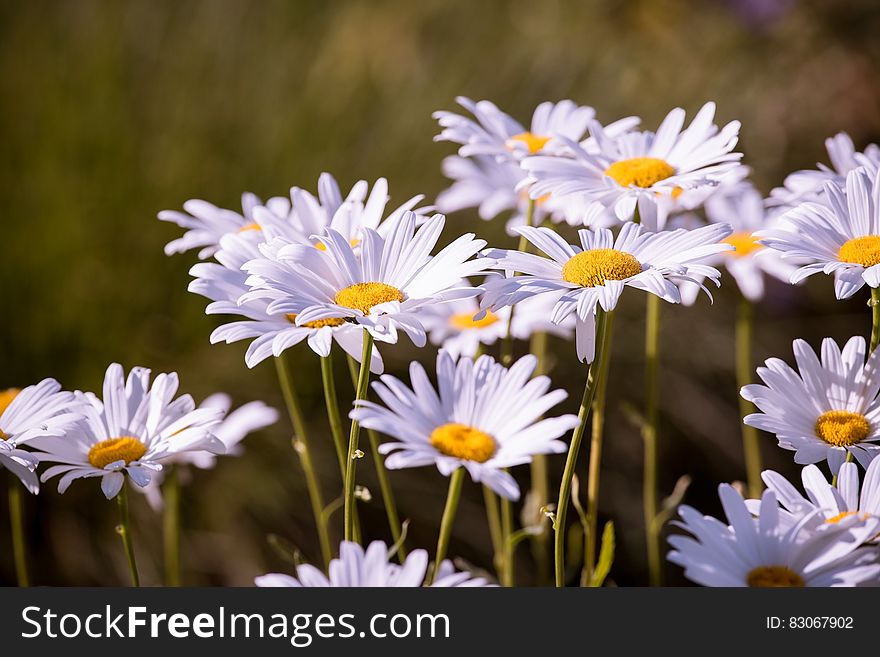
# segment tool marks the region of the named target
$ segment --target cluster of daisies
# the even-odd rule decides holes
[[[452,183],[430,206],[420,195],[392,205],[386,180],[358,181],[345,195],[331,174],[320,175],[316,194],[294,186],[288,196],[263,199],[245,193],[240,212],[195,199],[158,216],[187,230],[165,248],[168,255],[198,249],[189,290],[209,300],[206,313],[227,317],[210,335],[211,343],[247,340],[246,366],[274,358],[291,420],[322,553],[290,574],[257,577],[258,586],[486,586],[493,576],[446,560],[465,477],[482,486],[498,582],[513,586],[515,547],[526,537],[553,562],[558,587],[580,570],[582,584],[601,585],[611,560],[596,530],[605,378],[609,375],[612,318],[621,296],[641,290],[652,303],[691,304],[728,270],[745,302],[761,300],[767,275],[793,284],[819,271],[834,275],[837,298],[851,297],[866,283],[872,290],[873,330],[870,344],[855,336],[842,348],[826,339],[818,356],[804,341],[794,341],[797,370],[774,358],[756,372],[764,384],[745,385],[741,395],[760,410],[744,418],[747,425],[775,435],[803,469],[804,494],[776,472],[764,471],[762,499],[745,500],[732,485],[719,488],[727,524],[682,505],[669,557],[692,581],[709,586],[816,586],[880,584],[880,458],[880,357],[874,350],[880,338],[880,152],[875,145],[860,153],[845,134],[827,141],[833,166],[794,173],[766,199],[750,183],[736,147],[740,123],[716,124],[714,103],[706,103],[689,122],[683,109],[672,109],[655,131],[643,129],[637,116],[601,124],[594,109],[568,101],[540,103],[527,127],[488,101],[457,100],[467,113],[437,112],[439,139],[459,146],[442,164]],[[177,394],[177,377],[136,368],[125,378],[120,365],[108,368],[102,395],[63,392],[52,380],[0,397],[0,462],[35,491],[37,465],[50,462],[41,479],[58,476],[62,493],[75,478],[100,477],[104,495],[114,498],[131,482],[160,507],[163,472],[186,465],[209,467],[217,454],[229,453],[247,433],[276,421],[276,412],[257,401],[227,416],[228,398],[214,396],[197,408],[191,397]],[[435,553],[409,548],[388,471],[433,465],[449,482]],[[318,477],[297,391],[301,375],[284,358],[303,341],[321,362],[328,431],[339,461],[339,481]],[[547,336],[571,344],[584,367],[585,390],[578,416],[553,411],[568,395],[548,378]],[[471,232],[444,239],[445,213],[472,208],[486,221],[504,216],[517,249],[494,248]],[[393,544],[368,540],[357,509],[373,498],[356,480],[361,460],[376,468]],[[439,347],[432,370],[412,361],[406,380],[385,374],[383,357],[404,337],[418,348]],[[579,509],[587,555],[569,554],[567,513],[570,502]],[[341,404],[331,355],[341,349],[349,363],[353,396]],[[594,437],[586,486],[576,486],[581,440],[591,419]],[[557,496],[546,466],[553,454],[565,465]],[[530,489],[524,497],[513,472],[531,463]],[[523,528],[514,527],[511,503],[524,498]],[[530,353],[514,359],[516,342],[528,343]],[[342,493],[325,505],[325,490],[332,485]],[[343,541],[330,544],[341,514]],[[586,513],[577,495],[587,489]]]

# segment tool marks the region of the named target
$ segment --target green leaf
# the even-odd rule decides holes
[[[614,560],[615,542],[614,526],[612,521],[608,521],[605,525],[603,531],[599,556],[594,572],[591,585],[594,587],[601,587],[609,573]]]

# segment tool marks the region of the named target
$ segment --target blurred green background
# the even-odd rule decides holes
[[[393,202],[443,189],[440,162],[453,146],[433,143],[432,110],[453,107],[456,94],[491,99],[525,123],[537,102],[568,97],[596,107],[601,121],[636,113],[651,128],[676,104],[692,112],[708,99],[718,101],[719,121],[742,120],[741,150],[765,194],[789,171],[825,160],[823,138],[846,129],[859,147],[880,137],[880,8],[875,0],[804,0],[484,1],[465,0],[298,2],[228,0],[31,2],[0,4],[0,107],[3,317],[0,326],[0,387],[22,386],[52,375],[69,388],[98,389],[108,362],[179,371],[182,387],[200,400],[215,390],[230,392],[238,403],[259,398],[282,409],[271,362],[249,371],[242,362],[245,345],[210,346],[207,336],[219,320],[204,315],[204,300],[185,291],[195,254],[167,258],[161,248],[181,231],[154,218],[157,212],[198,197],[235,209],[244,189],[265,196],[284,194],[292,184],[313,189],[319,172],[332,171],[346,188],[359,178],[389,177]],[[246,456],[222,460],[215,471],[198,472],[185,492],[183,557],[186,583],[249,585],[260,572],[290,568],[266,540],[275,533],[311,556],[318,554],[300,470],[289,447],[289,431],[285,421],[246,440]],[[664,495],[685,472],[695,479],[686,501],[717,514],[716,483],[743,478],[732,356],[735,290],[731,284],[711,308],[705,299],[692,309],[664,307],[661,490]],[[603,517],[616,520],[619,550],[611,578],[620,586],[646,582],[641,519],[641,440],[620,406],[642,402],[643,299],[636,293],[625,299],[615,340],[602,497]],[[37,584],[125,584],[125,562],[113,530],[115,510],[93,481],[79,481],[62,497],[51,483],[26,503],[32,576]],[[863,294],[846,303],[834,302],[830,279],[818,277],[802,288],[773,285],[759,311],[756,357],[789,357],[792,338],[846,337],[869,328]],[[412,520],[409,545],[433,548],[447,482],[432,469],[391,473],[401,513]],[[295,353],[328,500],[335,496],[339,481],[323,414],[317,359],[304,346]],[[467,484],[450,552],[484,568],[492,564],[479,488]],[[161,581],[161,520],[135,495],[135,539],[144,583]],[[571,345],[554,342],[554,382],[572,392],[566,407],[575,408],[584,374]],[[495,245],[511,245],[501,226],[464,211],[451,218],[446,236],[474,230]],[[433,349],[416,350],[407,343],[384,351],[390,371],[401,372],[411,358],[433,361]],[[381,501],[361,507],[366,536],[388,538]],[[0,583],[13,583],[5,509],[0,516]],[[790,456],[765,437],[765,461],[789,475],[797,473]],[[534,581],[529,549],[523,545],[518,560],[520,583]],[[362,482],[379,494],[367,463]],[[682,583],[678,568],[668,568],[668,582]],[[563,458],[551,462],[558,475]]]

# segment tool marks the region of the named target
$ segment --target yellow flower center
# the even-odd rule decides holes
[[[650,187],[656,183],[675,175],[675,169],[662,159],[647,157],[640,157],[614,162],[603,172],[622,186],[626,187],[633,186],[644,188]]]
[[[642,270],[639,261],[632,255],[627,252],[604,248],[590,250],[579,253],[568,260],[562,267],[562,276],[565,281],[584,287],[602,286],[607,280],[623,280],[639,274]]]
[[[0,417],[2,415],[21,391],[20,389],[15,388],[11,388],[0,392]],[[0,430],[0,440],[6,441],[10,436],[1,429]]]
[[[126,465],[141,458],[146,452],[146,447],[138,438],[128,436],[108,439],[95,444],[89,449],[88,459],[92,466],[101,469],[112,463],[119,461],[124,461]]]
[[[855,515],[859,515],[863,520],[867,520],[871,515],[867,513],[859,513],[855,511],[844,511],[824,521],[828,524],[836,524],[849,517]]]
[[[765,248],[757,240],[752,233],[745,231],[733,233],[721,242],[734,246],[734,251],[727,251],[726,254],[736,258],[747,256],[756,251]]]
[[[547,136],[536,135],[527,131],[513,136],[508,139],[508,146],[511,150],[515,144],[510,144],[510,142],[520,142],[526,146],[530,154],[535,154],[542,150],[545,145],[550,141],[551,137]]]
[[[309,328],[318,329],[328,326],[333,327],[340,326],[346,322],[343,318],[330,317],[332,318],[326,318],[304,323],[302,326]],[[292,324],[296,323],[297,314],[293,313],[289,313],[285,315],[288,322]]]
[[[0,392],[0,415],[2,415],[21,391],[20,389],[14,388],[10,388]]]
[[[447,456],[482,463],[487,461],[495,454],[497,447],[495,440],[488,434],[470,426],[458,423],[448,423],[435,428],[430,435],[430,443],[441,453]]]
[[[259,224],[255,222],[251,222],[242,226],[238,230],[239,233],[250,231],[260,231],[262,230]]]
[[[840,248],[838,254],[840,261],[850,263],[859,264],[866,268],[880,263],[880,236],[874,235],[870,235],[851,239],[844,243]]]
[[[334,302],[338,305],[358,310],[365,314],[369,314],[373,306],[393,301],[404,302],[404,295],[400,290],[390,285],[379,282],[366,282],[355,284],[340,290],[336,293]]]
[[[846,410],[833,410],[822,413],[816,421],[815,428],[816,435],[828,444],[839,447],[845,447],[859,443],[869,435],[871,427],[864,415]]]
[[[482,319],[476,320],[473,318],[476,313],[467,312],[454,314],[449,319],[450,326],[456,329],[462,330],[480,328],[484,328],[496,323],[499,319],[497,315],[491,311],[487,311],[485,315]]]
[[[805,586],[805,582],[802,576],[785,566],[762,566],[754,569],[749,572],[747,578],[748,587],[775,588],[797,588]]]
[[[317,249],[321,251],[326,251],[327,249],[326,245],[322,242],[316,242],[313,246]],[[357,238],[352,238],[349,242],[352,248],[356,247],[360,244],[361,240]]]

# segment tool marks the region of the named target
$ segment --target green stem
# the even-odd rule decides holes
[[[16,476],[9,472],[8,477],[8,499],[10,515],[11,533],[13,548],[13,557],[17,584],[20,588],[30,586],[28,573],[26,556],[22,498],[21,491],[22,485]]]
[[[585,539],[585,561],[582,576],[582,582],[591,583],[596,560],[600,476],[604,431],[605,405],[609,365],[613,332],[613,311],[606,314],[603,348],[604,354],[600,362],[595,394],[592,406],[592,426],[587,489],[587,519],[588,527]]]
[[[451,475],[446,502],[441,521],[435,559],[430,579],[430,584],[434,581],[440,565],[445,558],[461,493],[465,472],[464,467],[459,467]]]
[[[500,579],[504,565],[504,552],[501,522],[498,503],[498,498],[492,489],[485,485],[482,486],[484,498],[484,503],[486,510],[494,557],[493,562]]]
[[[323,517],[324,504],[316,471],[313,463],[303,414],[295,388],[293,375],[285,352],[281,356],[274,358],[281,389],[294,432],[293,442],[294,450],[298,455],[305,477],[313,515],[316,524],[323,563],[326,567],[329,563],[332,556],[328,530]]]
[[[853,452],[847,451],[845,462],[846,463],[852,462],[854,459]],[[838,482],[839,470],[833,476],[831,486],[836,487]]]
[[[570,501],[572,484],[576,463],[596,389],[599,368],[602,360],[606,357],[605,340],[605,326],[607,314],[598,307],[596,317],[596,340],[597,352],[596,357],[590,366],[578,415],[578,423],[573,432],[560,487],[554,524],[555,585],[562,588],[565,584],[565,564],[564,559],[567,512]]]
[[[169,465],[167,472],[167,476],[163,484],[163,531],[164,549],[165,585],[171,587],[181,586],[180,545],[180,532],[181,528],[180,511],[180,497],[181,493],[178,470],[175,465]]]
[[[138,572],[132,538],[130,522],[126,483],[124,483],[117,496],[120,522],[115,529],[121,538],[126,555],[129,568],[132,587],[140,587]]]
[[[344,532],[345,540],[350,541],[354,540],[354,515],[356,511],[355,491],[356,469],[358,457],[358,447],[360,431],[360,424],[352,419],[350,430],[344,484]],[[362,357],[356,387],[355,406],[358,401],[366,398],[370,374],[370,368],[372,355],[373,337],[367,330],[363,328],[363,344]]]
[[[401,540],[402,535],[402,525],[400,521],[395,498],[387,469],[383,466],[383,460],[378,448],[380,443],[379,435],[373,430],[368,429],[367,433],[370,444],[371,453],[390,530],[394,543],[397,547],[398,558],[402,561],[406,558],[407,553],[404,540]],[[350,356],[348,361],[353,383],[356,387],[358,374],[356,362]]]
[[[534,456],[530,465],[532,502],[539,511],[549,503],[549,478],[547,456],[540,454]],[[542,522],[540,533],[531,536],[531,546],[536,569],[536,580],[543,585],[549,580],[549,561],[548,557],[550,533],[548,526]],[[548,334],[544,332],[536,332],[530,338],[530,352],[536,356],[537,360],[535,376],[545,375],[548,369],[547,358],[547,350]]]
[[[321,358],[321,369],[324,394],[328,420],[331,428],[331,433],[336,451],[340,469],[340,474],[344,479],[345,473],[345,456],[346,452],[342,421],[340,413],[333,369],[332,352]]]
[[[501,584],[506,587],[510,587],[514,586],[513,555],[514,546],[510,540],[513,532],[513,515],[512,504],[509,499],[503,497],[500,499],[501,505],[501,520],[503,555],[503,566],[501,578]]]
[[[659,540],[659,530],[655,526],[654,519],[658,513],[657,496],[657,441],[659,390],[658,385],[660,314],[660,298],[653,294],[647,294],[645,349],[645,373],[646,395],[644,423],[642,429],[642,436],[644,443],[643,498],[643,509],[650,582],[651,586],[660,586],[662,582],[662,565]]]
[[[741,296],[739,300],[736,327],[736,381],[738,390],[751,383],[753,370],[752,349],[754,326],[754,305],[747,299]],[[760,498],[763,488],[761,477],[762,465],[758,430],[740,421],[741,428],[749,496],[756,499]],[[753,412],[754,406],[739,394],[739,408],[741,419]]]
[[[874,351],[880,343],[880,288],[871,288],[871,299],[870,303],[872,310],[872,328],[870,342],[870,354]]]

